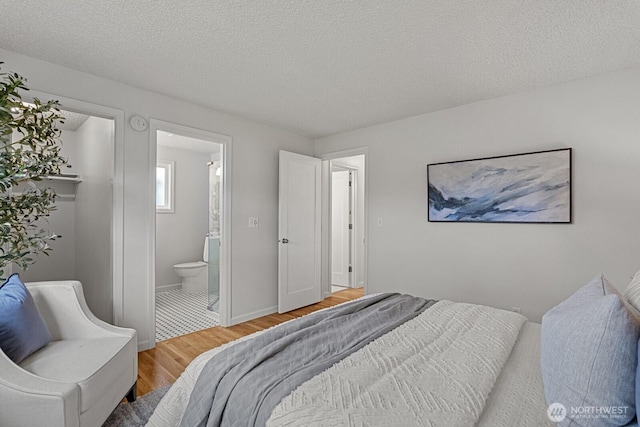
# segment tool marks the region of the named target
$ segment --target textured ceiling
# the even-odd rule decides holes
[[[313,138],[517,92],[616,70],[640,63],[640,2],[636,0],[495,0],[487,1],[437,0],[408,1],[394,0],[275,0],[269,1],[231,0],[110,0],[0,0],[0,47],[68,67],[291,130]]]
[[[61,113],[64,117],[64,123],[56,126],[62,130],[66,130],[77,131],[84,123],[89,117],[89,116],[83,114],[62,110],[61,109]]]

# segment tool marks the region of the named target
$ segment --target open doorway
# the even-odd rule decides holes
[[[333,293],[353,287],[354,271],[353,272],[355,247],[354,236],[355,194],[354,178],[358,171],[341,164],[337,160],[331,162],[331,289]]]
[[[92,313],[105,322],[115,323],[113,294],[119,275],[113,270],[117,261],[113,255],[119,251],[116,227],[114,221],[115,201],[119,199],[115,193],[116,167],[115,117],[97,116],[80,108],[72,109],[73,105],[80,102],[62,102],[61,113],[66,120],[58,125],[61,130],[61,154],[68,159],[68,166],[57,175],[52,175],[35,184],[39,186],[53,188],[57,195],[55,204],[56,209],[47,219],[47,228],[61,237],[49,243],[53,251],[47,256],[41,255],[37,256],[33,265],[25,271],[15,268],[25,282],[59,280],[79,280],[83,285],[84,296]],[[20,186],[14,191],[21,191]]]
[[[155,342],[219,325],[225,316],[226,306],[221,284],[227,278],[225,238],[227,234],[225,210],[228,202],[225,185],[228,137],[168,123],[151,120],[152,149],[156,153],[152,160],[155,164],[154,208],[155,232],[153,250],[153,307],[155,331]]]
[[[350,156],[333,158],[329,161],[330,215],[329,250],[329,284],[331,293],[339,292],[351,288],[365,287],[365,158],[363,154]]]

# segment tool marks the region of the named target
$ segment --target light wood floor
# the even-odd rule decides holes
[[[363,295],[363,288],[356,288],[338,292],[318,303],[283,314],[272,314],[227,328],[218,326],[156,343],[156,348],[138,353],[138,380],[137,387],[139,397],[165,385],[173,383],[195,357],[204,352],[228,342],[250,334],[307,314],[317,310],[355,299]]]

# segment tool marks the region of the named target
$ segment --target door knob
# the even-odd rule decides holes
[[[284,238],[278,241],[279,242],[280,242],[284,244],[288,243],[290,241],[286,238]]]

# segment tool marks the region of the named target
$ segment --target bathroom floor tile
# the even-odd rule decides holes
[[[161,341],[178,336],[197,331],[213,327],[219,324],[217,320],[206,314],[206,309],[208,302],[208,297],[207,293],[191,294],[184,294],[180,289],[156,293],[156,341]]]

